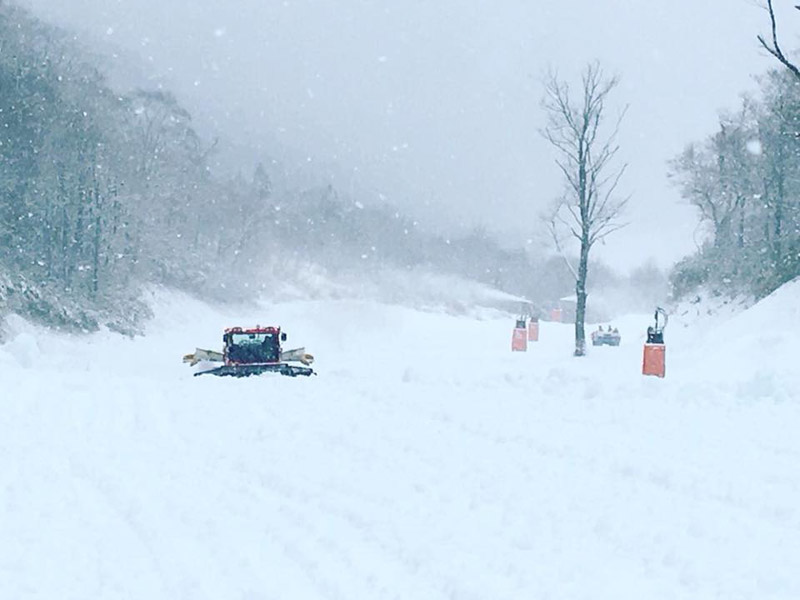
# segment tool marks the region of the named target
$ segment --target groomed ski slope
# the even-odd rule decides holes
[[[571,327],[542,322],[540,341],[525,354],[509,352],[512,318],[486,310],[460,317],[368,302],[306,301],[222,312],[173,293],[154,296],[156,315],[145,337],[132,340],[108,333],[79,337],[51,335],[12,318],[13,339],[0,349],[0,599],[414,599],[800,599],[800,392],[796,351],[800,329],[800,284],[790,284],[752,309],[714,328],[684,328],[676,317],[667,329],[667,379],[640,376],[642,336],[651,316],[628,317],[613,323],[623,335],[621,348],[592,348],[585,359],[571,358]],[[317,358],[318,377],[293,379],[272,375],[247,379],[196,377],[180,358],[198,346],[218,349],[223,326],[280,323],[289,335],[288,346],[305,345]]]

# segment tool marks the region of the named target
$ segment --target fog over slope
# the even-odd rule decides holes
[[[279,155],[296,169],[335,181],[336,186],[372,198],[382,196],[414,210],[442,228],[470,227],[479,221],[518,244],[532,237],[539,243],[537,214],[561,189],[551,150],[536,132],[542,123],[540,77],[549,64],[566,76],[575,76],[586,61],[596,58],[622,78],[614,109],[631,104],[621,132],[622,158],[631,163],[622,191],[632,194],[629,227],[598,248],[598,256],[625,269],[653,255],[664,265],[695,248],[695,218],[665,179],[666,163],[688,141],[713,130],[717,110],[733,104],[738,93],[751,87],[751,76],[770,64],[756,45],[755,34],[766,30],[766,15],[748,0],[680,0],[670,3],[578,0],[566,3],[512,1],[470,2],[339,2],[237,0],[223,3],[188,1],[25,0],[40,15],[85,31],[89,37],[120,49],[121,79],[130,76],[130,52],[141,56],[154,79],[176,89],[204,126],[221,132],[239,148],[227,156],[235,163]],[[653,230],[670,232],[669,243],[649,244]]]

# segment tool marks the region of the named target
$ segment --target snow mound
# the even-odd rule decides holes
[[[750,296],[739,296],[732,298],[711,292],[703,289],[680,302],[670,309],[671,328],[692,328],[697,332],[712,329],[738,315],[752,306],[757,302]]]
[[[796,349],[800,340],[800,279],[786,284],[767,297],[751,306],[747,299],[730,300],[716,299],[716,303],[698,302],[694,311],[682,314],[672,320],[667,332],[667,340],[674,338],[680,343],[689,343],[685,359],[699,365],[698,374],[717,380],[748,383],[756,388],[759,382],[769,387],[781,382],[785,385],[798,384]],[[768,388],[764,395],[771,395]],[[690,333],[687,328],[696,330]],[[794,394],[786,394],[791,398]]]

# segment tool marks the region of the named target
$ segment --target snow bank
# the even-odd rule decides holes
[[[670,317],[674,327],[691,328],[696,332],[705,332],[722,324],[746,310],[756,303],[755,299],[750,296],[740,296],[732,298],[711,292],[703,288],[695,293],[670,308]]]
[[[744,397],[780,401],[797,401],[800,382],[797,366],[796,349],[800,334],[800,280],[785,285],[766,298],[751,306],[752,301],[746,298],[731,300],[719,298],[702,298],[688,309],[680,307],[672,319],[666,336],[686,348],[678,364],[695,379],[706,379],[739,389]]]

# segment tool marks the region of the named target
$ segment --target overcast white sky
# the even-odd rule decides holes
[[[588,60],[599,59],[608,71],[622,76],[612,109],[631,105],[621,130],[622,158],[631,165],[620,189],[632,195],[627,228],[613,236],[597,253],[623,271],[652,257],[665,266],[693,249],[697,221],[666,180],[666,161],[690,141],[704,137],[714,129],[718,110],[736,106],[740,92],[754,88],[753,76],[774,65],[757,46],[755,34],[767,31],[767,16],[755,0],[472,0],[24,0],[38,15],[80,29],[142,56],[206,125],[213,122],[230,137],[267,150],[277,142],[296,151],[295,158],[315,165],[336,166],[338,187],[383,195],[442,227],[480,223],[515,242],[542,237],[538,214],[562,189],[551,150],[537,132],[543,123],[541,77],[550,65],[566,77],[575,77]],[[780,0],[784,46],[795,47],[800,15]]]

